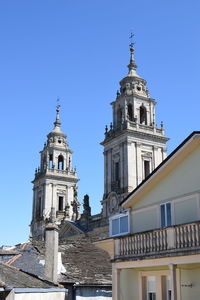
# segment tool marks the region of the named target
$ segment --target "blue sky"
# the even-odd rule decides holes
[[[164,120],[166,135],[171,138],[168,144],[168,154],[192,131],[200,129],[199,113],[200,105],[199,89],[200,85],[200,20],[199,16],[200,2],[196,0],[190,1],[178,0],[174,1],[146,0],[135,1],[127,0],[77,0],[73,1],[61,0],[1,0],[0,5],[0,57],[1,145],[1,210],[0,225],[1,229],[0,244],[15,244],[28,239],[32,202],[32,183],[35,168],[39,165],[39,154],[48,133],[52,130],[55,117],[56,98],[60,96],[62,129],[67,134],[69,144],[73,152],[73,163],[77,168],[79,179],[79,199],[81,203],[85,193],[89,194],[93,213],[100,212],[100,203],[103,193],[103,148],[98,144],[103,140],[105,125],[110,123],[112,117],[110,102],[114,100],[121,79],[126,75],[129,58],[129,36],[132,29],[135,34],[135,56],[139,74],[145,78],[151,95],[158,103],[156,109],[157,124]]]

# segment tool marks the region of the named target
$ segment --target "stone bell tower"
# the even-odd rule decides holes
[[[44,148],[40,152],[40,167],[35,172],[35,177],[33,181],[33,204],[31,228],[31,234],[33,238],[42,239],[44,234],[45,225],[50,216],[51,209],[54,209],[56,216],[56,224],[59,225],[62,220],[69,220],[76,221],[79,217],[79,211],[80,203],[78,202],[77,189],[77,185],[78,179],[76,174],[76,170],[72,168],[72,152],[68,146],[66,139],[66,135],[61,131],[60,126],[61,124],[59,115],[60,107],[59,104],[56,109],[56,119],[54,123],[54,128],[47,136],[47,143],[44,144]]]
[[[113,121],[110,125],[110,129],[106,125],[105,134],[105,140],[101,143],[104,147],[104,196],[102,201],[103,209],[103,216],[107,217],[118,211],[119,202],[130,192],[138,186],[166,157],[166,143],[168,139],[164,134],[164,130],[162,122],[160,128],[157,127],[155,119],[155,107],[156,101],[150,97],[149,92],[146,86],[146,81],[138,75],[134,57],[134,52],[133,43],[130,44],[130,62],[128,66],[128,74],[120,82],[120,89],[117,93],[116,99],[111,103],[113,114]]]

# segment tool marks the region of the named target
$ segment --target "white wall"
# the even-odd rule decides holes
[[[111,286],[110,288],[108,287],[105,288],[101,287],[100,288],[96,287],[77,287],[76,292],[76,300],[110,300],[112,299],[112,295]]]
[[[15,294],[15,300],[65,300],[65,292],[48,292],[44,293],[19,293]]]

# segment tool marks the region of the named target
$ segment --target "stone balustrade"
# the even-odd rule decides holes
[[[115,258],[125,258],[129,257],[133,258],[135,257],[136,259],[140,257],[147,256],[165,255],[171,253],[177,252],[194,251],[200,250],[200,222],[196,222],[194,223],[185,224],[181,225],[177,225],[161,229],[148,231],[129,235],[120,237],[115,239]]]
[[[76,170],[74,169],[68,170],[70,169],[64,170],[53,168],[47,168],[43,170],[38,169],[38,170],[35,174],[35,178],[37,178],[42,175],[46,174],[63,175],[75,176],[76,174]]]
[[[68,170],[64,170],[53,168],[47,168],[47,174],[48,172],[51,173],[65,175],[75,175],[76,171],[72,169],[73,170],[66,169]]]
[[[115,136],[120,132],[127,129],[130,130],[145,132],[150,132],[148,133],[156,134],[162,136],[164,135],[164,131],[163,128],[158,128],[155,126],[150,126],[127,120],[123,123],[115,127],[110,129],[111,130],[106,131],[105,136],[106,139],[108,139]]]

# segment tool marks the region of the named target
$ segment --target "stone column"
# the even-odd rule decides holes
[[[107,194],[108,192],[108,151],[104,151],[104,194]]]
[[[169,267],[171,279],[172,296],[171,300],[177,300],[177,287],[176,272],[176,265],[172,264],[170,264]]]
[[[115,300],[120,300],[120,269],[113,268],[112,271],[112,299]]]
[[[33,200],[32,215],[32,220],[35,220],[36,218],[36,189],[34,186],[33,191]]]
[[[58,228],[54,222],[55,217],[52,211],[51,213],[51,223],[48,224],[45,229],[45,277],[52,281],[56,283],[57,281],[58,258]]]

